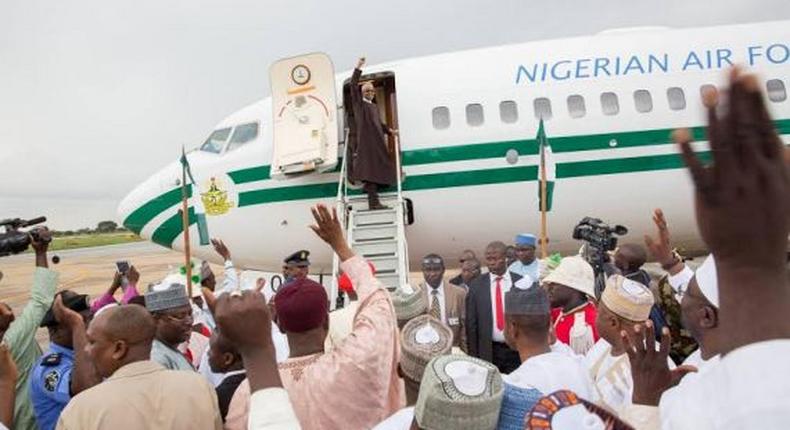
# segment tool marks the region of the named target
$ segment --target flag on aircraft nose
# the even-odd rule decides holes
[[[554,184],[556,177],[556,165],[554,161],[551,147],[545,133],[543,119],[541,118],[536,139],[538,144],[540,158],[540,162],[537,179],[539,184],[538,191],[538,208],[541,212],[543,207],[542,196],[542,184],[545,179],[546,193],[546,202],[545,207],[546,211],[550,211],[552,207]]]
[[[184,169],[192,185],[192,195],[194,199],[193,207],[196,218],[199,236],[200,245],[208,245],[210,241],[205,210],[201,196],[201,192],[197,182],[194,180],[188,160],[185,153],[182,148],[182,155],[181,159],[182,169]],[[181,185],[185,187],[186,183]]]

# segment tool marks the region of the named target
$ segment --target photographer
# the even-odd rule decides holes
[[[44,227],[40,227],[30,232],[31,243],[35,253],[35,262],[36,266],[30,300],[25,307],[19,317],[15,318],[9,306],[4,303],[0,303],[0,307],[4,307],[5,319],[11,321],[10,325],[3,335],[3,341],[7,344],[18,370],[18,377],[16,385],[16,396],[14,416],[15,428],[35,428],[35,421],[29,394],[29,379],[31,370],[37,360],[41,355],[41,351],[35,339],[36,330],[53,302],[58,280],[58,273],[48,269],[47,256],[48,247],[51,240],[51,233]]]

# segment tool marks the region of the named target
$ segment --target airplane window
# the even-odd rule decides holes
[[[236,126],[228,145],[227,151],[233,150],[255,139],[258,134],[258,123],[249,123],[247,124],[243,124]]]
[[[580,118],[585,116],[586,112],[585,101],[582,95],[572,95],[567,98],[567,104],[569,113],[572,118]]]
[[[667,89],[667,95],[669,106],[671,110],[682,110],[686,108],[686,104],[685,95],[683,89],[678,87],[671,87]]]
[[[601,94],[601,104],[603,113],[610,116],[615,115],[619,113],[619,103],[618,98],[616,94],[611,92],[606,92]]]
[[[634,92],[634,98],[636,110],[641,113],[646,113],[652,111],[653,106],[651,94],[646,90],[642,89]]]
[[[507,123],[515,123],[518,119],[518,110],[517,105],[515,101],[502,101],[499,106],[500,114],[500,118],[502,122]]]
[[[704,95],[708,92],[712,92],[714,95],[718,95],[718,91],[717,87],[711,84],[705,84],[700,87],[700,94],[704,99]]]
[[[440,130],[449,128],[450,124],[450,113],[448,108],[443,106],[433,108],[432,113],[432,120],[434,129]]]
[[[785,87],[784,82],[778,79],[774,79],[766,81],[766,86],[769,99],[773,102],[782,102],[786,100],[787,96]]]
[[[534,104],[535,118],[540,119],[548,120],[552,118],[551,101],[547,98],[538,98],[534,100]]]
[[[481,126],[484,122],[484,117],[483,106],[480,104],[468,104],[466,107],[466,120],[468,125],[473,126]]]
[[[231,128],[222,128],[224,129],[215,130],[208,138],[200,148],[201,151],[216,153],[220,153],[231,132]]]

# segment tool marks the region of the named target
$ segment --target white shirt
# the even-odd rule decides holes
[[[718,362],[707,365],[704,373],[687,381],[688,376],[671,392],[682,405],[706,405],[699,408],[670,409],[671,404],[666,404],[666,392],[660,402],[662,429],[669,429],[785,429],[790,421],[790,377],[790,339],[759,342],[739,348],[722,357]]]
[[[430,314],[433,304],[433,299],[434,295],[433,291],[436,291],[436,295],[438,298],[440,310],[440,317],[441,321],[447,324],[446,304],[444,290],[444,284],[442,281],[439,286],[435,289],[426,283],[425,288],[428,301],[428,314]]]
[[[502,376],[505,382],[518,387],[527,389],[534,388],[546,396],[559,390],[571,390],[579,396],[586,399],[591,398],[592,390],[592,383],[587,370],[582,361],[566,353],[553,351],[532,357],[525,361],[514,371],[508,375]]]
[[[503,330],[499,330],[497,327],[496,318],[496,302],[497,304],[496,295],[496,280],[498,276],[492,273],[489,274],[490,284],[490,294],[492,306],[492,340],[496,342],[505,342],[504,334]],[[509,272],[504,273],[500,282],[501,292],[501,308],[504,316],[504,300],[505,294],[512,288],[512,281]]]
[[[372,430],[409,430],[413,421],[415,407],[411,406],[400,410],[383,421],[374,427]]]

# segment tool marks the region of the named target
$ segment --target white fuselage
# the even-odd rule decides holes
[[[364,73],[393,72],[396,84],[398,126],[403,154],[404,196],[413,202],[415,222],[406,228],[410,261],[433,251],[453,262],[464,248],[481,251],[490,240],[512,241],[517,232],[539,232],[536,131],[541,114],[557,165],[553,207],[547,220],[551,251],[574,252],[581,244],[570,237],[574,226],[583,216],[593,216],[631,229],[622,242],[641,242],[644,234],[652,232],[651,210],[663,208],[677,244],[696,251],[704,248],[696,231],[690,182],[668,134],[677,127],[693,127],[699,134],[706,121],[700,94],[702,85],[721,85],[730,64],[741,64],[768,82],[772,100],[767,103],[785,142],[790,134],[790,104],[786,94],[790,81],[790,21],[694,29],[650,29],[609,32],[589,37],[519,44],[411,59],[365,68]],[[240,110],[222,121],[214,130],[255,122],[259,123],[258,137],[232,150],[226,143],[218,154],[199,150],[187,154],[198,182],[217,177],[233,206],[224,214],[207,216],[210,235],[224,239],[240,267],[278,271],[285,256],[300,248],[312,250],[313,273],[332,273],[331,253],[306,226],[311,222],[309,207],[319,202],[335,204],[339,173],[317,173],[286,179],[271,179],[268,170],[272,155],[272,101],[269,97]],[[179,250],[183,248],[179,215],[181,169],[177,160],[133,190],[119,206],[119,218],[127,227],[156,242]],[[210,246],[198,246],[195,225],[191,247],[196,258],[218,260]],[[350,72],[337,75],[338,100],[342,100],[341,89]],[[520,154],[513,165],[506,155],[511,148]],[[550,101],[550,115],[544,104]]]

